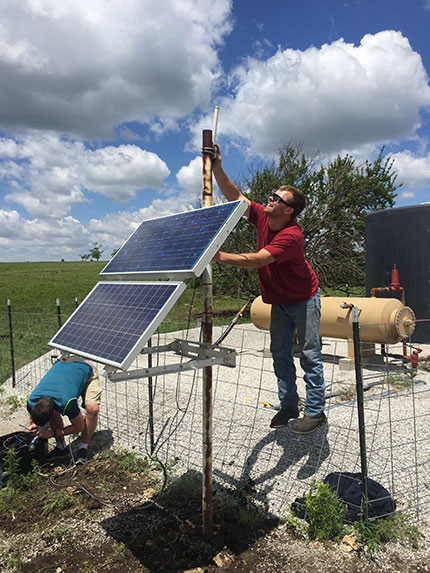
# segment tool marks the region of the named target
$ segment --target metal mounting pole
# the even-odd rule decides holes
[[[60,300],[58,297],[56,300],[57,313],[57,317],[58,329],[61,329],[62,325],[62,318],[61,311]]]
[[[367,458],[365,434],[364,404],[362,370],[361,359],[360,337],[359,330],[359,308],[352,306],[354,355],[355,361],[356,383],[359,432],[361,466],[362,500],[362,510],[366,521],[368,518],[368,475]]]
[[[151,375],[148,379],[148,387],[149,409],[149,423],[150,445],[150,451],[152,457],[155,449],[154,430],[153,400],[153,380]],[[148,356],[148,369],[152,369],[152,355],[149,351]],[[148,348],[152,348],[152,339],[150,338],[147,344]]]
[[[12,387],[15,388],[16,384],[16,372],[15,367],[14,348],[12,319],[11,302],[9,298],[7,301],[8,308],[9,330],[10,345],[11,357],[12,379]]]
[[[202,531],[205,538],[209,537],[212,533],[212,417],[212,366],[208,366],[203,369],[203,474],[202,497]],[[202,322],[203,336],[203,344],[212,345],[212,268],[210,263],[203,273],[203,318]],[[212,130],[203,130],[203,207],[208,207],[212,205],[212,156],[209,150],[213,145]]]

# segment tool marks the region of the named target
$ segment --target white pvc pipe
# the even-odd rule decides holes
[[[219,106],[215,106],[214,113],[213,125],[212,134],[212,142],[214,146],[216,142],[216,136],[218,120],[219,110]]]

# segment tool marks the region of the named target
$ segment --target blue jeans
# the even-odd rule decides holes
[[[272,353],[275,374],[278,380],[278,391],[279,399],[283,408],[297,404],[299,397],[297,392],[296,373],[293,355],[295,333],[297,329],[300,354],[300,364],[305,373],[304,378],[306,385],[305,415],[313,417],[320,415],[324,409],[325,382],[324,381],[319,334],[320,314],[320,297],[318,291],[315,296],[308,301],[289,305],[272,305],[270,330],[271,336],[271,344],[270,349]]]

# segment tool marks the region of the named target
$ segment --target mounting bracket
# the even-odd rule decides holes
[[[199,369],[210,366],[217,365],[225,366],[233,368],[236,366],[236,350],[223,347],[215,347],[199,342],[175,339],[174,341],[166,345],[161,346],[147,347],[142,350],[140,354],[157,354],[163,352],[173,351],[175,354],[191,358],[189,361],[179,363],[146,368],[123,372],[114,371],[112,367],[106,365],[105,370],[109,381],[114,382],[118,382],[133,379],[142,378]]]

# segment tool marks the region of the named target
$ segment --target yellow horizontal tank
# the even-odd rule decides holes
[[[411,308],[404,306],[400,300],[394,298],[358,297],[321,297],[321,310],[320,337],[348,339],[353,339],[352,322],[352,308],[343,308],[344,305],[353,305],[359,309],[360,340],[364,342],[393,344],[408,337],[413,333],[415,326],[414,322],[415,316]],[[271,306],[263,302],[260,295],[252,303],[250,313],[253,324],[260,329],[269,330]]]

